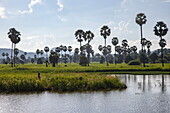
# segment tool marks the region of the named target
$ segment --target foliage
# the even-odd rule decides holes
[[[133,60],[129,62],[128,65],[141,65],[141,62],[138,60]]]
[[[102,55],[100,58],[100,62],[102,65],[105,61],[105,59]]]
[[[84,56],[80,56],[80,63],[78,63],[82,66],[87,66],[88,64],[88,59]]]
[[[129,55],[125,57],[125,63],[128,63],[134,59]]]

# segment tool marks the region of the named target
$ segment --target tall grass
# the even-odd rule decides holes
[[[47,75],[43,74],[41,79],[39,79],[34,75],[25,75],[27,74],[21,75],[10,75],[0,76],[0,92],[23,92],[51,90],[52,91],[89,91],[104,90],[119,89],[126,88],[126,85],[120,81],[117,77],[109,77],[101,75],[96,74],[82,73],[63,73],[55,75],[57,74]]]

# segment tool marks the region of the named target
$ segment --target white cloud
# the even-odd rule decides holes
[[[58,19],[63,22],[66,22],[68,20],[64,18],[58,15],[57,14]]]
[[[62,11],[64,7],[64,6],[61,2],[60,0],[57,0],[57,4],[59,7],[58,11]]]
[[[29,10],[20,11],[19,9],[19,13],[24,14],[28,13],[29,14],[33,12],[33,7],[32,9],[33,6],[42,2],[42,0],[31,0],[31,1],[28,5]]]
[[[6,18],[5,13],[5,8],[4,7],[0,7],[0,18]]]

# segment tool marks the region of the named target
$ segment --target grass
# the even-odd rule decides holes
[[[78,65],[78,64],[73,63],[71,64],[67,64],[67,67],[64,66],[64,64],[59,64],[55,66],[57,67],[52,67],[50,66],[46,68],[44,63],[43,65],[31,64],[18,65],[15,67],[10,67],[10,65],[6,65],[2,64],[0,66],[0,92],[20,92],[41,91],[47,90],[54,91],[89,91],[119,89],[125,88],[126,86],[125,84],[120,82],[120,81],[117,77],[109,76],[105,76],[103,75],[108,73],[123,74],[123,73],[130,74],[170,74],[170,64],[165,64],[165,67],[161,67],[161,64],[147,64],[147,67],[137,66],[130,66],[126,64],[111,64],[107,67],[106,64],[93,63],[88,67],[83,67]],[[37,79],[37,73],[41,73],[41,79]]]

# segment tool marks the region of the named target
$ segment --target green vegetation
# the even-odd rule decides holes
[[[10,65],[6,65],[4,64],[0,65],[0,92],[15,92],[42,91],[46,90],[55,91],[89,91],[119,89],[126,88],[125,84],[120,82],[120,81],[117,77],[109,76],[105,76],[105,74],[115,73],[138,74],[159,74],[163,73],[170,74],[170,64],[165,64],[165,66],[161,68],[161,64],[146,64],[147,67],[143,67],[140,65],[116,64],[118,65],[112,64],[108,66],[104,65],[106,64],[92,63],[89,67],[81,66],[79,64],[71,63],[73,64],[68,64],[66,68],[63,64],[59,64],[55,66],[57,67],[52,67],[50,64],[49,67],[45,67],[45,64],[41,65],[33,64],[18,65],[15,67],[10,67]],[[41,73],[40,79],[37,77],[38,73]]]

